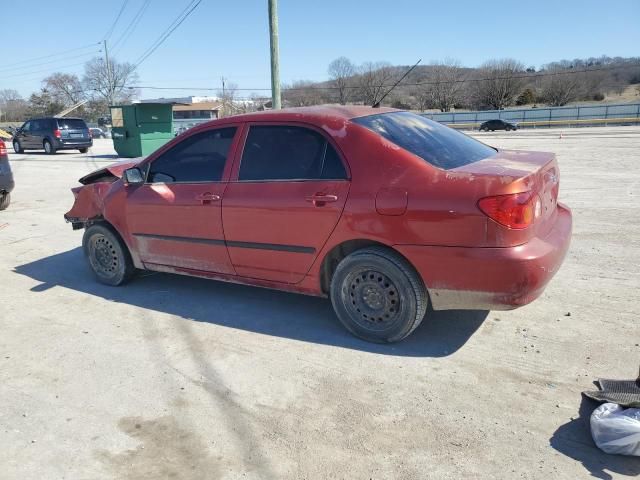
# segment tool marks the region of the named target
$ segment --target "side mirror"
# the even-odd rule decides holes
[[[126,184],[136,185],[144,183],[144,177],[142,172],[139,168],[135,167],[124,171],[123,177]]]

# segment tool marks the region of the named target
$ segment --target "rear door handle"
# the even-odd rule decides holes
[[[315,194],[314,195],[308,196],[304,199],[308,202],[312,202],[314,206],[318,207],[323,206],[327,203],[337,202],[338,198],[336,195]]]
[[[214,202],[219,201],[221,197],[219,195],[206,192],[208,193],[204,193],[197,196],[196,199],[201,201],[202,204],[206,204]]]

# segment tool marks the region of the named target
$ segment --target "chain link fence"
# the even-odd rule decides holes
[[[620,104],[577,106],[499,110],[479,111],[465,111],[441,113],[425,113],[421,115],[433,120],[459,128],[477,128],[484,122],[488,120],[501,119],[506,121],[518,123],[519,127],[528,128],[562,126],[583,126],[616,124],[617,125],[631,125],[640,123],[640,102],[631,104]]]

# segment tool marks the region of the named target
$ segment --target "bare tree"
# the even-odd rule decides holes
[[[133,88],[139,79],[135,70],[135,66],[129,63],[120,63],[114,60],[110,59],[108,67],[103,58],[96,57],[85,64],[85,72],[82,81],[87,92],[92,97],[97,97],[102,99],[109,105],[125,102],[129,102],[134,98],[137,92]]]
[[[358,74],[356,78],[359,96],[362,102],[366,105],[372,106],[378,101],[389,87],[389,84],[394,76],[394,69],[388,62],[366,62],[358,68]]]
[[[236,105],[236,99],[238,87],[237,83],[226,83],[223,78],[224,89],[218,91],[218,97],[220,98],[221,108],[221,116],[224,117],[240,113],[239,105]]]
[[[77,75],[57,72],[47,77],[42,81],[43,86],[49,93],[54,101],[65,106],[70,106],[75,104],[84,99],[85,95],[81,82]]]
[[[443,112],[448,112],[460,101],[465,74],[458,61],[450,59],[446,59],[445,61],[432,63],[428,80],[423,87],[425,94],[429,99],[429,104]]]
[[[283,87],[283,99],[289,106],[296,107],[310,106],[325,103],[324,92],[315,86],[313,81],[295,81],[291,85]]]
[[[577,99],[580,95],[582,91],[582,83],[576,74],[561,72],[566,72],[566,70],[555,67],[545,72],[547,75],[542,79],[541,86],[541,96],[545,103],[552,106],[562,106]]]
[[[345,105],[350,98],[350,89],[352,78],[356,71],[355,67],[349,59],[343,56],[334,60],[329,64],[328,71],[329,77],[333,86],[336,88],[338,96],[338,100],[340,104]]]
[[[18,91],[11,89],[0,90],[0,121],[21,121],[25,119],[27,108],[27,103],[21,96]]]
[[[524,83],[520,76],[524,71],[524,65],[513,59],[502,59],[500,60],[491,60],[483,64],[478,70],[479,81],[476,82],[476,92],[477,100],[480,105],[486,105],[497,109],[501,109],[512,104],[522,88]]]

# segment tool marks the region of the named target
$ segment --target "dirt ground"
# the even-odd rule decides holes
[[[640,476],[640,459],[602,454],[591,441],[587,419],[596,405],[580,396],[598,377],[631,378],[637,375],[640,358],[640,127],[614,127],[564,130],[545,130],[476,134],[480,139],[500,147],[556,151],[561,167],[561,200],[574,208],[574,237],[564,265],[539,301],[512,312],[443,312],[432,314],[408,340],[392,346],[373,345],[353,338],[339,325],[327,300],[165,274],[144,275],[123,288],[111,288],[94,282],[79,249],[82,234],[65,224],[62,216],[73,203],[70,191],[80,176],[114,160],[109,140],[99,140],[88,155],[66,152],[50,157],[36,152],[10,156],[17,184],[11,207],[0,217],[0,479],[320,479],[450,479],[464,478],[533,479],[624,478]]]

